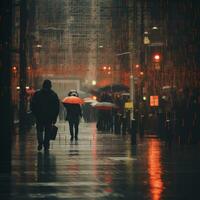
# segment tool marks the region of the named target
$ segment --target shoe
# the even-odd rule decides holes
[[[49,149],[49,144],[45,144],[44,147],[44,151],[48,151]]]
[[[37,148],[39,152],[41,149],[42,151],[42,144],[39,144]]]
[[[45,152],[48,152],[49,150],[48,146],[47,148],[46,146],[44,149]]]

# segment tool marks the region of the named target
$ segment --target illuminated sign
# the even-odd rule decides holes
[[[150,96],[150,106],[153,106],[151,107],[155,106],[159,106],[159,97],[157,96]]]
[[[133,102],[125,102],[125,109],[133,109]]]

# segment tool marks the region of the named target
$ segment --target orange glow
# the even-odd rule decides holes
[[[159,100],[158,96],[150,96],[150,106],[159,106]]]
[[[138,64],[136,64],[135,67],[138,68],[141,66]]]
[[[98,98],[96,96],[92,96],[92,99],[95,100]]]
[[[155,62],[159,62],[160,60],[160,55],[159,54],[155,54],[154,57],[153,57]]]
[[[111,80],[105,79],[103,79],[99,81],[98,80],[97,87],[101,87],[111,84]]]
[[[108,68],[105,66],[103,66],[103,70],[106,70]]]
[[[160,146],[160,142],[154,139],[153,139],[149,142],[148,147],[148,171],[149,175],[151,199],[154,200],[160,200],[162,192],[163,192],[164,186],[162,179],[162,174],[161,157]]]
[[[16,72],[17,71],[17,67],[15,66],[13,66],[12,69],[13,72]]]
[[[31,67],[29,66],[28,65],[27,70],[31,70]]]

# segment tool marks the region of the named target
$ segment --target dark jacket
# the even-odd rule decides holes
[[[35,116],[37,120],[38,121],[44,123],[50,123],[54,122],[55,124],[59,111],[59,100],[57,95],[54,91],[50,89],[45,89],[43,88],[37,91],[36,91],[32,98],[30,106],[31,110]]]
[[[71,122],[78,123],[79,121],[82,116],[82,112],[81,107],[79,104],[64,104],[65,107],[67,112],[66,120],[70,121]]]

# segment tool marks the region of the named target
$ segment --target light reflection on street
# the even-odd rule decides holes
[[[97,141],[97,137],[96,126],[94,126],[95,124],[92,127],[92,152],[93,168],[93,174],[95,179],[98,179],[100,175],[98,172],[100,169],[97,168],[98,164],[98,159],[97,148],[98,144]],[[105,194],[112,193],[113,190],[112,189],[110,186],[112,183],[112,175],[111,168],[109,164],[110,161],[106,160],[104,164],[105,164],[103,171],[103,175],[102,179],[105,184],[105,185],[109,185],[104,189]],[[109,162],[108,163],[108,164],[105,163]]]
[[[150,189],[151,199],[154,200],[160,200],[164,187],[163,180],[162,182],[162,177],[163,171],[162,173],[161,159],[161,155],[160,142],[157,140],[153,139],[148,142],[148,169],[150,185]]]
[[[67,132],[61,132],[61,130],[67,130],[61,127],[67,124],[59,124],[61,139],[57,138],[58,139],[52,142],[49,152],[37,152],[37,145],[35,129],[22,137],[15,136],[12,155],[12,178],[11,193],[19,199],[31,199],[35,198],[58,199],[85,199],[89,200],[100,199],[105,199],[114,200],[119,199],[160,200],[169,200],[173,195],[174,199],[189,199],[194,194],[198,197],[199,187],[199,156],[197,147],[191,145],[186,149],[181,146],[171,147],[170,149],[156,137],[145,137],[142,141],[138,140],[136,145],[133,146],[128,136],[125,138],[120,135],[111,134],[96,131],[95,123],[91,124],[81,123],[80,128],[79,142],[71,144],[70,141],[65,142]],[[170,155],[173,149],[173,157]],[[71,137],[68,134],[67,138]]]
[[[96,144],[97,146],[97,137],[94,125],[92,128],[92,153],[93,167],[93,174],[95,178],[98,176],[97,169],[97,151],[96,146],[97,148]]]

